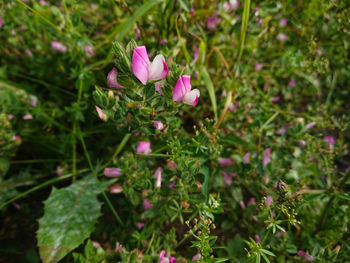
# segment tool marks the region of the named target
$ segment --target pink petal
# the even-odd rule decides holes
[[[105,168],[104,171],[104,175],[107,177],[118,177],[122,175],[123,175],[123,174],[119,168]]]
[[[183,98],[183,102],[190,105],[195,106],[197,105],[199,100],[200,92],[198,89],[195,89],[189,92],[187,92]]]
[[[52,47],[55,51],[64,52],[67,50],[66,46],[61,43],[56,41],[52,41],[51,44]]]
[[[273,202],[273,198],[270,196],[266,196],[265,202],[267,206],[271,206]]]
[[[25,120],[29,120],[33,119],[33,116],[31,114],[27,114],[23,116],[24,121]]]
[[[158,167],[153,175],[154,178],[155,176],[156,180],[156,187],[160,188],[161,187],[162,179],[162,168],[160,167]]]
[[[155,83],[155,87],[157,92],[159,92],[163,97],[164,95],[164,94],[161,88],[162,84],[162,83],[163,82],[159,81]]]
[[[153,121],[153,127],[157,129],[158,130],[163,130],[164,128],[164,124],[160,121]]]
[[[144,199],[143,202],[143,208],[146,210],[148,210],[152,208],[153,206],[151,203]]]
[[[121,186],[116,185],[108,187],[110,188],[110,193],[113,194],[117,194],[121,193],[123,189],[122,188]]]
[[[149,74],[148,79],[151,80],[157,80],[166,78],[168,76],[169,72],[167,65],[163,56],[164,55],[157,55],[152,62],[148,69]]]
[[[194,256],[193,257],[191,260],[193,261],[197,261],[201,260],[201,254],[199,253]]]
[[[182,75],[178,80],[175,86],[173,93],[173,100],[176,102],[183,100],[184,97],[186,93],[191,91],[190,76],[186,75]]]
[[[147,52],[145,46],[141,46],[134,48],[133,52],[132,63],[132,70],[135,76],[145,85],[147,82],[149,76],[148,69],[151,63],[150,63]]]
[[[243,162],[247,164],[249,164],[250,160],[250,157],[251,153],[249,152],[247,152],[243,158]]]
[[[143,228],[144,227],[144,223],[140,222],[138,222],[137,225],[137,227],[139,230]]]
[[[219,165],[227,167],[232,165],[231,164],[235,161],[233,159],[229,158],[219,158],[218,162],[219,164]]]
[[[265,148],[263,159],[263,167],[264,167],[270,162],[270,158],[271,148],[267,148],[266,150]]]
[[[137,149],[137,153],[142,154],[149,154],[151,153],[150,142],[142,141],[138,144]]]
[[[97,112],[100,119],[104,121],[107,121],[107,117],[108,118],[106,114],[97,106],[95,106]]]
[[[114,68],[108,73],[107,80],[108,85],[111,89],[112,88],[122,89],[126,87],[124,87],[117,82],[117,70],[118,69]]]

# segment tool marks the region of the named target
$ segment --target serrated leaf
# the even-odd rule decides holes
[[[59,189],[53,188],[49,197],[45,202],[44,215],[39,221],[39,228],[37,235],[40,257],[43,263],[49,262],[53,263],[57,262],[70,252],[81,244],[85,239],[89,237],[99,216],[101,215],[100,210],[102,204],[97,200],[97,196],[104,190],[106,183],[101,183],[94,177],[90,175],[82,180],[76,182],[65,188]]]

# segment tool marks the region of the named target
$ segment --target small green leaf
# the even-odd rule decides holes
[[[101,214],[100,212],[101,204],[96,198],[104,189],[107,184],[99,182],[95,177],[90,175],[82,180],[78,181],[67,187],[58,190],[54,187],[49,197],[44,203],[44,215],[39,221],[39,228],[37,235],[40,257],[44,263],[48,262],[53,263],[57,262],[63,258],[68,253],[80,245],[85,239],[89,237],[93,230],[98,218]]]
[[[265,249],[261,249],[259,250],[266,254],[271,256],[275,256],[276,255],[271,252]]]

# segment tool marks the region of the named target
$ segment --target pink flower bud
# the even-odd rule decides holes
[[[84,48],[85,53],[87,57],[90,57],[95,56],[95,53],[92,46],[90,45],[86,45]]]
[[[150,142],[143,141],[139,142],[139,143],[137,147],[137,153],[142,154],[149,154],[151,153]]]
[[[138,222],[137,225],[136,225],[139,230],[143,228],[144,227],[144,223],[140,222]]]
[[[288,86],[293,87],[297,86],[296,85],[296,81],[293,79],[291,79],[288,84]]]
[[[258,62],[255,64],[254,70],[255,68],[255,71],[260,71],[263,67],[263,65]]]
[[[218,162],[219,164],[220,165],[226,167],[228,167],[232,165],[233,162],[234,164],[234,160],[231,158],[219,158]]]
[[[143,201],[143,208],[146,210],[148,210],[152,208],[153,206],[153,204],[152,204],[145,199]]]
[[[285,42],[287,39],[287,35],[286,35],[282,33],[281,33],[277,35],[276,38],[278,40],[282,42]]]
[[[162,168],[160,167],[158,167],[153,175],[154,178],[155,176],[156,180],[156,184],[155,186],[159,188],[161,187],[162,179]]]
[[[33,116],[31,114],[27,114],[23,116],[23,120],[29,120],[33,119]]]
[[[273,198],[270,196],[266,196],[265,203],[268,207],[272,205],[273,201]]]
[[[297,252],[298,256],[299,256],[305,259],[309,262],[312,262],[314,260],[312,256],[305,252],[305,251],[300,250]]]
[[[105,168],[104,170],[104,174],[106,177],[110,177],[113,178],[118,177],[122,175],[123,175],[120,169],[118,168]]]
[[[328,143],[329,148],[332,149],[334,148],[335,141],[333,137],[331,136],[327,136],[323,138],[323,141]]]
[[[112,194],[118,194],[122,192],[123,190],[121,186],[117,185],[113,185],[109,187],[111,195]]]
[[[298,142],[301,147],[305,147],[306,146],[306,142],[303,140],[298,140]]]
[[[240,201],[239,204],[242,209],[245,209],[245,205],[244,201]]]
[[[200,261],[201,259],[201,254],[199,253],[195,255],[194,255],[191,260],[194,261]]]
[[[244,155],[243,160],[243,161],[245,164],[249,164],[250,162],[250,158],[251,154],[252,153],[248,152]]]
[[[260,239],[259,235],[255,234],[257,235],[254,235],[254,238],[256,242],[260,244],[261,243],[261,239]]]
[[[58,51],[63,53],[64,52],[67,50],[67,47],[61,43],[56,41],[52,41],[51,44],[53,50]]]
[[[265,168],[266,165],[270,162],[270,158],[271,148],[267,148],[266,150],[265,148],[263,159],[263,167]]]
[[[316,124],[315,122],[310,122],[312,123],[308,123],[306,126],[306,129],[310,129],[314,127]]]
[[[287,19],[286,18],[282,18],[279,23],[279,26],[282,28],[286,26],[287,24]]]
[[[158,130],[163,130],[164,128],[164,126],[162,122],[160,121],[153,121],[153,127],[157,129]]]
[[[97,106],[95,106],[97,112],[100,119],[104,121],[107,121],[108,118],[107,115],[101,110],[102,109]]]

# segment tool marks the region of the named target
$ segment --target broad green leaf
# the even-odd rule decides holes
[[[200,68],[202,76],[207,88],[211,102],[214,114],[215,120],[217,123],[217,108],[216,97],[214,87],[209,75],[206,68],[202,65]]]
[[[44,203],[44,215],[39,221],[39,228],[37,235],[40,256],[43,263],[53,263],[57,262],[70,252],[81,244],[85,239],[89,237],[100,214],[101,203],[97,200],[97,196],[104,190],[106,183],[102,183],[90,175],[82,180],[76,182],[65,188],[59,189],[53,188],[49,197]]]

